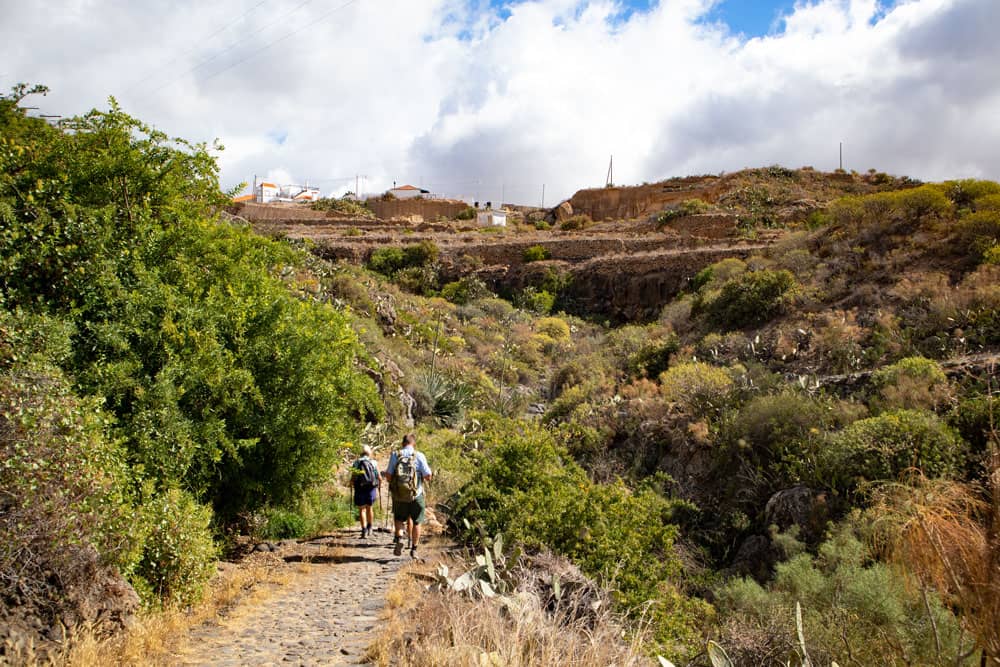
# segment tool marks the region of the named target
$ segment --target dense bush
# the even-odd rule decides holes
[[[956,230],[961,250],[967,253],[977,261],[982,261],[994,246],[1000,243],[1000,210],[983,210],[971,213],[964,217],[957,226]]]
[[[522,309],[541,315],[547,315],[553,308],[556,301],[556,295],[544,290],[537,289],[531,285],[523,289],[515,298],[515,304]]]
[[[895,480],[911,468],[918,468],[928,477],[953,476],[964,468],[967,446],[955,432],[932,413],[913,410],[894,410],[855,422],[834,436],[829,446],[821,452],[819,466],[827,471],[832,488],[865,480]]]
[[[719,413],[724,405],[729,391],[734,386],[734,380],[726,370],[703,362],[686,362],[673,367],[661,374],[660,379],[663,394],[668,400],[676,402],[693,414],[700,416]]]
[[[345,196],[344,198],[324,198],[312,203],[311,208],[315,210],[326,211],[331,211],[360,218],[374,218],[375,214],[365,203],[350,199]]]
[[[463,305],[475,300],[491,296],[491,292],[484,282],[475,276],[466,276],[456,281],[448,283],[442,287],[440,296],[457,305]]]
[[[951,392],[948,380],[938,363],[922,357],[908,357],[874,373],[872,379],[873,383],[880,393],[881,403],[890,408],[923,409],[932,410],[948,402],[951,397]]]
[[[585,229],[593,224],[593,221],[589,215],[583,214],[571,216],[560,222],[560,229],[565,231],[580,230]]]
[[[114,440],[105,436],[111,421],[95,399],[75,397],[61,371],[39,360],[19,361],[0,374],[0,607],[31,613],[53,623],[60,618],[67,624],[101,620],[93,617],[90,586],[98,585],[91,564],[96,559],[100,565],[129,574],[138,558],[146,527],[133,510],[124,453]],[[9,321],[0,326],[0,332],[7,341],[33,335],[46,336],[45,328],[15,333]],[[28,356],[30,348],[20,348],[18,354]]]
[[[546,317],[538,320],[535,325],[535,330],[557,341],[569,341],[571,331],[569,324],[564,320],[558,317]]]
[[[889,566],[873,561],[873,555],[848,525],[841,525],[815,556],[800,552],[778,565],[775,579],[765,587],[749,579],[734,580],[717,592],[722,634],[720,642],[736,665],[785,665],[788,658],[802,657],[796,626],[796,602],[801,606],[802,634],[812,664],[827,665],[835,661],[841,664],[970,664],[972,658],[964,654],[961,625],[933,592],[916,590]]]
[[[760,270],[741,274],[725,282],[717,294],[702,305],[712,324],[728,329],[740,328],[763,323],[780,313],[788,301],[795,293],[797,284],[793,275],[787,270]]]
[[[533,245],[524,250],[522,259],[526,263],[537,261],[546,260],[551,258],[551,253],[548,249],[541,245]]]
[[[143,546],[142,556],[135,573],[154,595],[154,600],[169,606],[187,606],[200,599],[205,585],[214,572],[217,553],[210,528],[212,513],[210,508],[200,504],[187,492],[177,489],[168,489],[153,498],[143,506],[143,523],[149,531]]]
[[[436,261],[440,250],[432,241],[423,241],[416,244],[412,244],[400,247],[392,246],[377,248],[372,252],[367,261],[368,268],[389,277],[393,277],[399,272],[405,269],[426,267]]]
[[[977,201],[984,197],[1000,194],[1000,184],[994,182],[972,179],[962,179],[964,180],[946,181],[939,186],[950,200],[960,209],[974,208]]]
[[[638,617],[644,612],[654,621],[660,642],[692,641],[699,616],[706,609],[676,593],[670,582],[676,579],[681,565],[673,546],[677,531],[671,522],[676,505],[648,487],[632,492],[620,484],[603,485],[590,482],[583,470],[567,458],[547,431],[531,423],[483,418],[483,431],[476,436],[481,451],[471,480],[459,491],[454,503],[455,519],[465,520],[491,534],[499,531],[529,546],[548,547],[566,555],[579,564],[584,571],[614,585],[622,602]],[[641,520],[622,520],[640,516]]]

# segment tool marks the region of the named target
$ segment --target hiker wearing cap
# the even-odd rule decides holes
[[[352,467],[352,479],[354,503],[359,508],[359,518],[361,526],[361,538],[365,539],[370,536],[373,528],[373,505],[381,483],[377,462],[372,457],[373,452],[370,446],[366,445],[362,449],[362,455],[354,463]]]
[[[411,433],[403,436],[402,449],[391,454],[384,476],[386,477],[393,501],[394,533],[394,555],[399,556],[402,552],[403,546],[401,537],[404,526],[409,526],[410,544],[410,556],[416,559],[420,533],[420,525],[425,521],[426,497],[424,490],[424,482],[432,479],[432,472],[423,453],[415,450],[415,438]]]

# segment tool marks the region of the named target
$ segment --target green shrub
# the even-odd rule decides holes
[[[312,203],[311,208],[315,210],[326,211],[332,211],[361,218],[366,218],[371,219],[375,217],[374,213],[365,203],[346,198],[339,199],[335,198],[322,198]]]
[[[725,404],[728,392],[733,388],[734,382],[729,373],[724,369],[701,362],[686,362],[673,367],[661,374],[659,378],[665,399],[678,403],[696,415],[705,415],[719,412]]]
[[[778,565],[774,580],[765,587],[749,579],[732,580],[717,592],[717,605],[722,636],[718,639],[736,665],[784,664],[787,657],[801,656],[796,621],[796,603],[801,606],[802,636],[813,665],[845,664],[971,664],[972,657],[959,658],[964,651],[961,625],[936,594],[908,585],[902,574],[882,563],[874,561],[873,555],[848,524],[842,524],[814,556],[803,552]]]
[[[539,290],[532,286],[527,286],[519,293],[515,299],[515,304],[524,310],[530,311],[540,315],[545,315],[549,313],[555,305],[556,297],[555,295],[545,290]]]
[[[568,341],[570,338],[570,326],[566,321],[558,317],[546,317],[538,320],[535,324],[536,331],[552,338],[557,341]]]
[[[386,276],[392,276],[405,266],[405,262],[402,248],[393,246],[391,247],[384,247],[375,249],[369,257],[366,264],[369,269]]]
[[[475,208],[470,206],[465,208],[456,214],[456,220],[472,220],[476,218],[477,212]]]
[[[781,312],[786,304],[796,292],[797,284],[793,275],[787,270],[760,270],[742,274],[725,282],[718,294],[703,306],[711,322],[718,326],[730,329],[760,324],[769,320]]]
[[[671,356],[677,352],[680,346],[679,339],[674,333],[663,338],[650,340],[638,350],[626,359],[626,372],[632,377],[639,377],[658,378],[668,369]]]
[[[109,566],[128,576],[137,561],[146,526],[136,518],[127,489],[129,482],[124,453],[114,439],[105,436],[111,422],[97,399],[76,397],[61,372],[37,359],[29,362],[25,357],[0,374],[0,600],[3,605],[17,605],[21,612],[35,615],[47,623],[93,621],[93,598],[104,592],[95,590],[97,569]],[[36,339],[38,354],[45,356],[45,348],[63,348],[63,342],[43,340],[60,329],[50,321],[33,323],[32,330],[18,329],[0,314],[0,341]],[[16,353],[34,357],[32,346],[18,347]]]
[[[198,503],[189,493],[178,489],[169,489],[155,496],[143,506],[144,523],[150,529],[143,546],[142,558],[135,571],[155,596],[151,603],[167,606],[187,606],[201,599],[205,585],[215,571],[216,550],[210,529],[212,514],[211,509]]]
[[[560,229],[565,231],[580,230],[585,229],[593,224],[593,220],[587,214],[581,214],[568,217],[560,223]]]
[[[984,455],[988,450],[989,439],[995,431],[1000,432],[1000,397],[975,393],[962,398],[955,406],[949,416],[949,424],[956,429],[965,442],[969,443],[971,452],[978,456]]]
[[[921,357],[909,357],[901,360],[873,374],[872,382],[879,391],[882,404],[889,408],[924,409],[932,410],[949,401],[951,392],[948,380],[940,366],[937,362]]]
[[[437,269],[433,266],[408,266],[400,270],[394,276],[392,281],[403,290],[417,295],[428,296],[432,295],[439,283]]]
[[[956,230],[960,248],[978,262],[983,261],[990,250],[1000,243],[1000,210],[982,210],[968,214],[958,224]]]
[[[439,254],[439,248],[431,241],[426,240],[415,244],[411,244],[403,247],[403,257],[405,266],[411,267],[418,266],[425,266],[436,261]]]
[[[1000,194],[989,194],[978,197],[974,202],[974,209],[978,211],[985,211],[987,210],[1000,211]]]
[[[265,517],[266,521],[262,533],[263,538],[272,539],[300,538],[307,536],[307,523],[305,517],[298,511],[280,508],[272,508],[265,511]]]
[[[826,470],[834,487],[849,485],[862,480],[895,480],[912,467],[918,469],[930,477],[951,476],[961,471],[965,463],[966,445],[956,433],[932,413],[913,410],[894,410],[855,422],[834,436],[829,446],[821,452],[820,468]]]
[[[983,254],[982,263],[989,265],[1000,265],[1000,242],[987,249]]]
[[[548,432],[532,423],[488,418],[476,438],[482,452],[471,479],[454,499],[455,517],[490,534],[501,533],[528,546],[547,547],[572,559],[587,573],[613,585],[623,606],[635,616],[653,620],[658,641],[689,642],[695,640],[697,623],[707,608],[676,593],[669,583],[680,572],[680,562],[673,546],[678,532],[671,522],[676,505],[648,487],[630,491],[620,483],[605,485],[591,483],[582,469],[570,460]],[[636,522],[622,517],[642,517]]]
[[[371,254],[366,263],[369,269],[386,276],[392,277],[402,270],[410,268],[422,268],[436,261],[440,250],[432,241],[422,241],[419,243],[406,245],[402,247],[390,246],[375,249]]]
[[[457,305],[463,305],[467,304],[471,301],[491,296],[491,292],[484,282],[475,276],[467,276],[456,281],[448,283],[442,287],[440,296],[448,301]]]
[[[971,179],[946,181],[939,186],[944,189],[946,196],[960,209],[973,207],[976,201],[983,197],[1000,194],[1000,184],[990,181]]]
[[[697,198],[683,200],[679,205],[665,210],[660,213],[656,216],[656,223],[658,227],[662,227],[677,219],[706,212],[710,209],[710,205],[702,200]]]
[[[551,253],[548,249],[541,245],[535,245],[529,247],[524,250],[522,259],[526,263],[537,261],[546,260],[551,258]]]

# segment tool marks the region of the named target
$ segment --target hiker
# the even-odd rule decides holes
[[[394,555],[399,556],[403,551],[402,532],[404,526],[408,527],[410,538],[410,557],[416,559],[420,533],[420,526],[425,520],[426,497],[423,482],[432,479],[432,472],[423,453],[415,451],[415,437],[410,433],[403,437],[401,450],[391,454],[384,476],[386,477],[393,501],[394,535]]]
[[[362,447],[362,455],[354,463],[352,467],[352,479],[354,503],[359,508],[359,518],[361,526],[361,539],[365,539],[370,536],[374,526],[373,517],[373,505],[381,484],[381,478],[378,471],[378,464],[372,457],[373,452],[370,446],[366,445]]]

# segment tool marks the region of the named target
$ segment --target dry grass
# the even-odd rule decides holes
[[[606,595],[591,587],[582,587],[557,602],[538,587],[546,575],[535,569],[533,574],[524,572],[517,592],[503,598],[473,598],[464,593],[426,591],[424,584],[415,576],[400,576],[387,594],[388,614],[378,638],[366,657],[380,666],[417,667],[446,665],[477,667],[500,665],[507,667],[523,667],[539,665],[573,665],[581,667],[600,667],[650,664],[650,658],[641,651],[643,632],[625,633],[619,617],[609,610],[610,605]],[[404,573],[432,572],[436,566],[432,563],[409,568]],[[594,608],[595,594],[605,603]]]
[[[280,558],[266,554],[250,558],[238,565],[229,565],[219,572],[210,584],[210,588],[202,602],[186,610],[169,609],[164,611],[143,613],[124,634],[108,638],[100,637],[88,628],[79,629],[65,657],[67,667],[87,667],[100,664],[162,666],[173,665],[172,653],[180,647],[189,629],[215,618],[222,612],[239,602],[252,606],[258,604],[272,593],[275,587],[265,584],[288,584],[298,573],[300,568],[286,567]]]
[[[877,495],[874,511],[884,529],[885,545],[891,556],[906,567],[922,587],[930,587],[945,594],[946,598],[960,614],[964,626],[976,637],[978,645],[985,651],[984,663],[1000,665],[1000,454],[995,434],[990,446],[985,488],[948,480],[934,480],[918,475],[908,484],[887,485]]]

